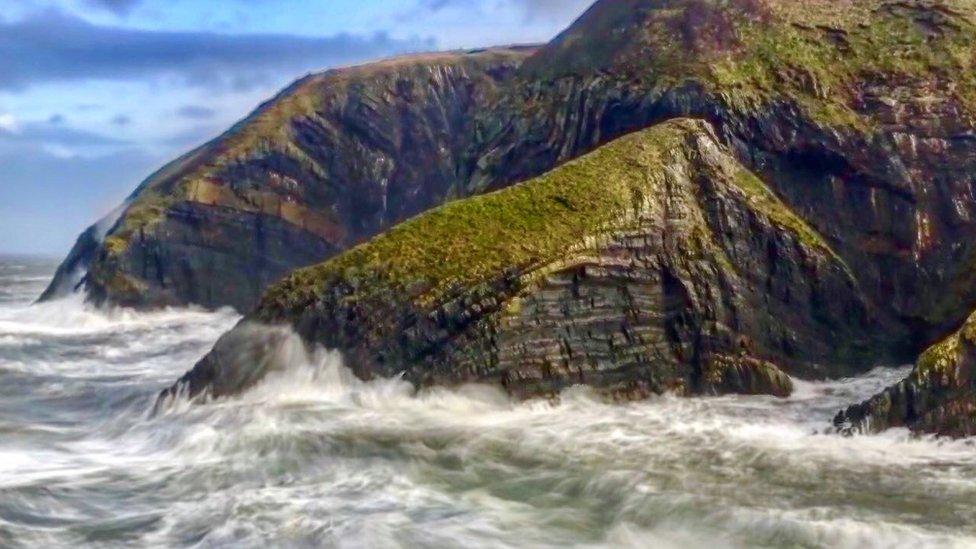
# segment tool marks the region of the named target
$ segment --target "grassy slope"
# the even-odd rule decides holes
[[[493,48],[474,52],[447,52],[403,56],[308,76],[297,81],[214,141],[202,147],[192,163],[179,160],[156,174],[142,185],[137,197],[111,235],[106,239],[105,248],[112,255],[120,255],[125,252],[133,236],[141,229],[148,232],[161,220],[167,209],[180,202],[197,200],[204,194],[196,191],[205,187],[225,166],[250,158],[259,158],[273,151],[278,151],[302,164],[326,181],[329,175],[295,143],[295,123],[319,116],[319,111],[332,102],[340,104],[350,86],[360,82],[428,69],[432,66],[458,66],[475,73],[483,66],[502,60],[524,58],[527,48]],[[233,200],[230,206],[248,210],[247,200]]]
[[[861,84],[882,77],[890,81],[944,79],[966,117],[976,117],[976,28],[973,20],[976,9],[976,0],[954,0],[907,2],[879,0],[623,0],[598,3],[570,29],[524,64],[524,73],[548,78],[611,72],[614,76],[653,82],[655,87],[664,88],[694,81],[736,108],[757,109],[769,101],[790,101],[806,111],[810,117],[824,124],[867,129],[877,122],[868,114],[858,112],[856,99]]]
[[[517,272],[559,261],[605,230],[623,228],[652,194],[664,193],[665,170],[684,161],[686,138],[706,133],[704,122],[677,120],[624,137],[537,178],[494,193],[453,202],[416,217],[326,263],[299,271],[267,292],[260,309],[278,311],[299,311],[311,305],[330,282],[368,280],[369,284],[361,284],[354,299],[393,295],[407,296],[421,306],[437,303],[446,293],[455,288],[469,288],[488,281],[511,269]],[[733,181],[755,209],[802,242],[830,255],[830,249],[813,230],[781,203],[758,178],[743,169]]]

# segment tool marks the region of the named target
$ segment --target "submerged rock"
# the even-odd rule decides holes
[[[192,396],[204,392],[219,397],[247,388],[261,376],[262,360],[231,360],[252,321],[291,326],[307,342],[342,351],[354,373],[362,378],[401,376],[417,385],[497,382],[519,398],[552,394],[574,384],[586,384],[612,395],[633,397],[668,391],[684,394],[746,393],[788,396],[793,386],[786,372],[807,377],[831,374],[835,365],[856,365],[883,343],[871,334],[883,333],[859,291],[851,271],[829,245],[727,151],[706,122],[680,119],[619,139],[543,176],[498,192],[454,202],[421,215],[328,262],[298,271],[271,289],[242,327],[226,336],[180,383]]]
[[[917,433],[932,434],[954,437],[976,436],[976,312],[960,329],[922,354],[915,368],[908,378],[861,404],[853,406],[839,413],[835,420],[837,427],[845,432],[877,432],[894,427],[906,427]]]

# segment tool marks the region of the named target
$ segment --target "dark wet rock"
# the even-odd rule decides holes
[[[976,27],[970,1],[820,0],[602,0],[549,45],[410,57],[304,78],[219,139],[173,163],[144,184],[104,241],[82,240],[67,262],[89,268],[82,285],[95,300],[141,306],[187,302],[250,310],[264,286],[295,268],[336,257],[407,219],[453,199],[476,196],[534,178],[630,133],[686,116],[709,122],[717,143],[761,181],[789,211],[824,242],[849,287],[791,256],[789,247],[750,220],[724,214],[710,217],[712,241],[727,241],[749,261],[733,269],[759,294],[736,297],[775,316],[743,316],[721,292],[702,298],[687,281],[706,280],[708,289],[724,284],[685,266],[644,265],[625,275],[601,265],[577,267],[582,276],[603,276],[619,295],[647,298],[628,282],[644,270],[681,281],[662,303],[693,303],[698,315],[668,328],[679,358],[632,358],[652,365],[644,370],[631,368],[631,357],[615,354],[627,332],[590,346],[584,356],[596,356],[577,378],[614,387],[611,361],[625,370],[618,379],[676,363],[689,370],[630,382],[655,392],[673,381],[706,392],[704,350],[726,360],[747,356],[731,368],[756,373],[767,363],[804,377],[851,375],[871,363],[907,362],[961,324],[976,306]],[[459,363],[457,379],[502,376],[495,368],[511,355],[534,365],[517,384],[535,393],[555,389],[573,376],[546,362],[557,353],[527,341],[508,348],[494,324],[471,320],[470,310],[490,311],[518,289],[522,265],[508,265],[513,277],[493,281],[474,302],[447,303],[435,317],[371,307],[348,310],[349,321],[333,322],[324,297],[316,309],[282,315],[311,340],[362,351],[364,373],[405,371],[418,382],[447,363],[438,357],[477,348],[444,335],[481,328],[498,351],[497,362],[477,362],[495,352],[484,348]],[[712,376],[711,391],[772,392],[766,376],[722,376]],[[403,346],[385,347],[387,339],[342,331],[366,324],[365,313],[374,314],[378,330],[390,323],[402,330]],[[544,332],[545,316],[520,329],[547,343],[563,336]],[[620,255],[647,257],[620,235]],[[735,351],[726,340],[747,335],[746,351]],[[765,260],[742,242],[765,241]],[[379,280],[351,278],[355,291]],[[66,267],[51,288],[72,287],[63,283]],[[552,294],[570,284],[553,280]],[[653,301],[650,310],[672,310]]]
[[[419,386],[479,382],[497,382],[518,397],[549,395],[575,384],[585,384],[612,395],[632,397],[669,391],[681,394],[790,394],[793,385],[786,373],[808,377],[836,374],[834,365],[866,368],[877,349],[891,344],[877,334],[890,334],[863,299],[852,273],[821,236],[799,218],[723,147],[707,123],[680,119],[624,137],[536,179],[487,195],[454,202],[413,219],[327,263],[298,271],[271,289],[240,330],[250,330],[254,322],[292,326],[305,342],[342,351],[350,368],[361,378],[401,376]],[[247,375],[238,375],[239,361],[225,358],[236,354],[242,336],[232,331],[175,389],[221,397],[244,389],[258,379],[249,365]]]
[[[878,432],[894,427],[906,427],[916,433],[960,437],[976,435],[976,314],[957,331],[922,354],[915,368],[908,378],[861,404],[855,405],[839,413],[834,424],[844,432]]]

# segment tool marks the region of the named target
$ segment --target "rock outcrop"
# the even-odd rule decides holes
[[[633,226],[618,227],[601,246],[586,250],[595,265],[575,265],[573,254],[547,260],[569,266],[553,272],[541,293],[522,296],[531,264],[494,264],[486,271],[510,273],[488,285],[459,283],[442,309],[431,321],[405,293],[385,295],[384,270],[356,250],[331,262],[376,277],[322,280],[293,278],[267,295],[254,318],[291,323],[311,341],[332,342],[354,354],[364,375],[401,372],[418,382],[498,378],[517,392],[548,392],[574,379],[620,391],[727,390],[772,392],[775,367],[803,376],[848,375],[872,363],[907,362],[962,323],[976,305],[976,2],[958,0],[601,0],[548,46],[415,57],[327,73],[302,80],[223,137],[165,169],[136,192],[127,211],[102,241],[84,237],[65,265],[88,268],[82,284],[96,300],[141,306],[189,302],[249,310],[266,285],[293,268],[325,260],[445,201],[482,195],[544,174],[625,135],[684,117],[707,121],[714,130],[711,143],[758,180],[751,179],[825,245],[803,247],[805,262],[787,252],[786,234],[741,219],[763,213],[729,198],[731,185],[707,191],[718,172],[693,162],[677,166],[707,174],[674,185],[673,197],[706,196],[735,214],[708,217],[709,209],[695,205],[712,244],[704,262],[717,265],[728,242],[770,241],[763,260],[750,248],[739,253],[751,262],[735,269],[740,303],[732,307],[717,291],[732,277],[726,266],[699,274],[647,237],[628,238]],[[606,315],[630,315],[643,341],[658,341],[649,325],[665,330],[660,356],[636,353],[632,329],[614,334],[589,328]],[[491,307],[524,301],[527,320],[506,316]],[[579,315],[579,333],[553,321],[554,309]],[[388,323],[404,328],[396,345],[383,335]],[[316,299],[284,300],[282,287]],[[617,254],[636,266],[620,269],[609,259]],[[639,264],[664,252],[671,263]],[[680,319],[656,325],[641,314]],[[665,292],[640,286],[640,272]],[[578,288],[580,275],[604,282]],[[812,267],[813,249],[830,250]],[[443,257],[428,256],[435,265],[455,265]],[[413,310],[416,325],[395,315]],[[339,295],[318,295],[333,282]],[[599,344],[586,340],[590,332],[603,334]],[[363,306],[344,310],[347,298]],[[439,240],[449,254],[454,240]],[[367,329],[365,313],[378,315]],[[344,321],[329,306],[348,313]]]
[[[976,302],[970,266],[975,260],[972,198],[976,165],[973,3],[969,0],[922,1],[850,0],[603,0],[552,43],[539,49],[508,49],[414,57],[326,73],[299,82],[220,139],[163,170],[137,192],[128,211],[101,244],[83,240],[68,262],[89,267],[84,286],[95,299],[138,306],[185,302],[249,310],[267,284],[293,268],[321,261],[445,200],[478,194],[533,177],[623,135],[680,116],[710,120],[723,142],[809,224],[819,230],[857,275],[859,286],[873,304],[905,327],[903,360],[962,321]]]
[[[214,308],[228,305],[247,312],[267,286],[296,268],[317,263],[394,224],[454,196],[466,170],[475,134],[474,111],[491,102],[532,48],[500,48],[481,51],[412,56],[310,76],[300,80],[222,136],[174,162],[149,178],[130,198],[128,207],[103,240],[93,240],[88,232],[80,238],[44,297],[52,298],[71,285],[64,282],[75,273],[88,271],[80,285],[94,301],[138,307],[193,304]]]
[[[679,119],[624,137],[538,178],[498,192],[451,203],[421,215],[324,264],[298,271],[268,291],[257,310],[173,389],[195,395],[205,392],[217,397],[243,390],[270,369],[251,352],[238,359],[244,341],[254,341],[254,323],[292,326],[305,341],[342,351],[354,373],[363,378],[401,376],[417,385],[497,382],[517,396],[549,395],[576,383],[625,397],[670,391],[682,394],[729,393],[789,395],[792,385],[786,372],[807,377],[828,374],[831,365],[860,363],[888,343],[874,336],[886,333],[859,291],[853,273],[829,245],[724,148],[706,122]]]
[[[853,406],[837,415],[835,425],[844,432],[878,432],[894,427],[906,427],[917,433],[955,437],[976,436],[976,313],[960,329],[922,354],[915,368],[908,378],[861,404]]]

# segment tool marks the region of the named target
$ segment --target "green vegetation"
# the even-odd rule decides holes
[[[431,302],[453,287],[469,287],[485,282],[503,272],[542,265],[565,257],[610,224],[620,225],[621,220],[631,218],[646,194],[654,189],[663,177],[662,163],[670,151],[680,149],[681,130],[688,132],[692,122],[685,121],[661,126],[623,138],[534,180],[493,193],[450,203],[397,226],[380,236],[324,264],[296,272],[289,280],[270,291],[264,301],[289,310],[315,297],[307,294],[309,288],[321,289],[324,281],[341,277],[351,281],[364,273],[381,273],[385,283],[398,293],[409,288],[417,302]],[[363,288],[364,292],[385,292],[375,282]]]
[[[775,23],[748,23],[741,26],[739,53],[725,56],[710,66],[708,82],[718,91],[736,95],[739,101],[757,101],[777,97],[793,100],[812,118],[828,125],[847,126],[864,129],[875,122],[857,113],[852,106],[859,84],[872,81],[934,83],[941,80],[956,83],[945,88],[954,89],[956,97],[969,115],[976,115],[976,75],[974,65],[976,30],[969,20],[950,11],[931,9],[916,13],[909,8],[895,9],[871,0],[852,6],[840,1],[804,3],[781,1],[771,3]],[[968,0],[947,3],[968,4]]]
[[[957,384],[957,369],[962,359],[961,354],[967,351],[971,353],[976,345],[976,313],[974,313],[960,329],[942,341],[926,350],[918,360],[916,368],[911,377],[918,382],[933,382],[942,386],[953,386]]]
[[[976,26],[971,19],[976,10],[975,0],[947,0],[911,3],[870,0],[687,0],[674,2],[625,0],[604,3],[548,47],[548,56],[526,63],[528,73],[549,78],[577,74],[609,73],[661,90],[693,81],[737,111],[757,111],[774,102],[790,102],[803,109],[811,119],[825,125],[867,131],[878,122],[868,113],[859,111],[856,100],[864,83],[883,81],[898,84],[917,82],[936,84],[953,92],[967,116],[976,116]]]
[[[298,271],[266,294],[262,308],[267,311],[299,311],[310,305],[339,280],[354,290],[348,299],[409,299],[421,307],[441,302],[453,289],[471,289],[498,278],[503,273],[521,274],[537,268],[543,271],[592,252],[593,245],[611,231],[626,230],[648,206],[672,191],[665,184],[668,174],[687,161],[687,139],[706,131],[703,121],[677,120],[626,136],[542,176],[497,192],[453,202],[421,215],[325,263]],[[744,170],[735,172],[728,183],[743,192],[743,200],[771,222],[794,235],[800,243],[830,255],[834,253],[821,237],[786,207],[759,179]],[[689,229],[688,253],[732,267],[721,248],[714,245],[703,219]]]

